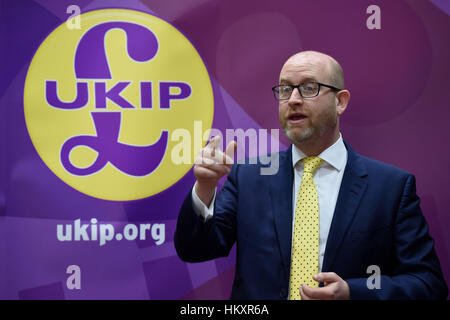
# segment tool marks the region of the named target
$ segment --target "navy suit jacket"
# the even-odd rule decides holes
[[[348,157],[330,229],[322,268],[322,272],[334,272],[348,282],[351,299],[445,299],[448,291],[434,248],[434,240],[429,236],[428,227],[420,208],[413,175],[397,168],[359,155],[346,143]],[[279,153],[279,169],[276,175],[260,175],[261,164],[234,164],[222,189],[216,197],[213,217],[206,222],[194,212],[190,192],[186,198],[179,213],[174,241],[177,253],[183,261],[196,262],[227,256],[236,242],[237,252],[235,277],[230,299],[286,299],[288,291],[291,258],[293,169],[291,148]],[[381,289],[369,289],[367,285],[367,267],[377,265],[381,272]]]

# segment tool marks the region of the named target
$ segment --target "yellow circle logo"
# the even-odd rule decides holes
[[[211,128],[213,116],[213,95],[211,83],[207,70],[201,58],[191,43],[175,28],[166,22],[154,16],[133,10],[117,9],[106,9],[81,14],[81,29],[68,29],[65,23],[54,30],[39,47],[30,64],[25,83],[24,94],[24,109],[26,124],[32,141],[39,155],[49,168],[63,181],[80,192],[97,198],[120,201],[140,199],[159,193],[174,184],[189,171],[200,147],[193,143],[186,144],[182,152],[191,160],[180,164],[172,159],[174,149],[179,149],[170,134],[179,129],[189,133],[194,133],[194,124],[200,122],[206,130]]]

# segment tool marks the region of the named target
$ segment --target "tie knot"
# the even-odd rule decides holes
[[[304,172],[307,172],[313,174],[317,169],[323,161],[322,159],[315,156],[311,156],[311,157],[304,158],[301,160],[304,164]]]

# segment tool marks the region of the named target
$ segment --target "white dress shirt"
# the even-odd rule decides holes
[[[343,142],[342,136],[340,133],[338,140],[331,146],[317,156],[324,160],[315,173],[313,177],[317,190],[319,203],[319,273],[322,269],[322,267],[326,244],[340,188],[347,161],[347,151]],[[307,157],[299,148],[293,146],[292,151],[292,157],[294,172],[293,196],[292,197],[293,201],[292,205],[293,213],[292,234],[294,231],[294,224],[296,203],[302,179],[304,165],[300,160]],[[202,215],[206,221],[213,216],[213,211],[216,191],[209,207],[209,208],[200,200],[195,191],[195,184],[192,190],[193,207],[197,214]]]

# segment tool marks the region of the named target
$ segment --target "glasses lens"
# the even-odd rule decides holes
[[[305,83],[299,86],[303,97],[313,97],[317,95],[318,93],[319,88],[319,84],[314,82],[308,82],[310,83]]]
[[[287,85],[281,85],[279,86],[278,86],[276,91],[278,91],[278,99],[282,100],[287,99],[289,99],[292,92],[292,87]]]

